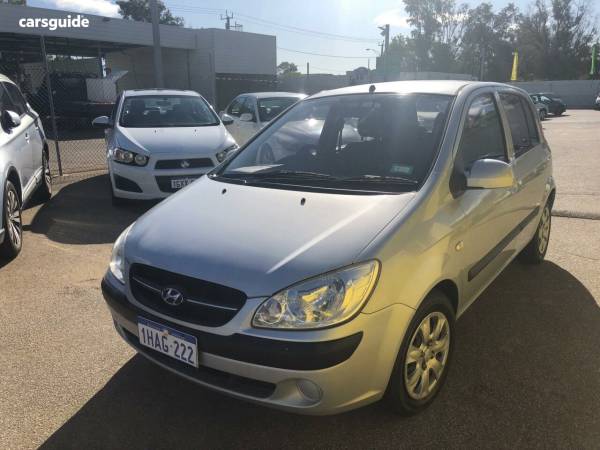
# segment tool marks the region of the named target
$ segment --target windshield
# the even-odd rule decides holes
[[[196,96],[158,95],[150,95],[146,96],[135,96],[124,98],[120,119],[120,126],[131,128],[141,128],[188,127],[218,125],[219,119],[203,98]]]
[[[279,97],[277,98],[264,98],[258,100],[258,109],[259,117],[261,122],[267,122],[271,120],[282,112],[300,99],[296,97]]]
[[[452,97],[444,95],[420,94],[361,94],[319,98],[300,102],[276,121],[212,176],[258,184],[278,184],[332,189],[391,192],[416,190],[428,174],[441,139]]]

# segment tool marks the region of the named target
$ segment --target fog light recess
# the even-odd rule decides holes
[[[319,386],[309,380],[301,379],[297,381],[297,387],[300,392],[304,397],[313,402],[318,402],[322,397],[322,392]]]

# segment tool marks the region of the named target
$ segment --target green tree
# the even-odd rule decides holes
[[[298,73],[298,68],[296,64],[285,61],[284,61],[277,66],[277,71],[279,75],[285,75],[294,73]]]
[[[414,65],[417,71],[451,71],[455,68],[454,63],[459,50],[459,45],[465,16],[468,9],[466,4],[457,5],[455,0],[404,0],[406,11],[409,17],[407,21],[412,26],[411,37],[411,42],[406,42],[411,49],[414,60],[410,65]]]
[[[589,68],[591,48],[597,36],[597,30],[592,21],[593,14],[591,3],[587,2],[576,3],[572,0],[552,0],[550,7],[542,0],[536,0],[533,10],[528,14],[523,16],[519,26],[517,44],[520,54],[521,67],[520,74],[525,79],[574,79],[586,77]]]
[[[116,2],[120,9],[119,12],[123,18],[136,21],[151,22],[150,0],[120,0]],[[159,13],[159,23],[167,25],[184,26],[184,18],[174,16],[161,0],[157,0],[157,5]]]
[[[468,11],[464,24],[459,61],[460,70],[484,80],[497,81],[505,81],[509,79],[512,62],[512,53],[515,47],[516,31],[520,17],[517,8],[511,3],[497,13],[493,12],[493,6],[489,3],[481,3],[480,5]]]

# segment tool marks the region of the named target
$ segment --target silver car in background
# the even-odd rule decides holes
[[[21,251],[23,243],[22,235],[23,231],[21,213],[23,207],[36,193],[38,200],[43,202],[50,199],[52,192],[52,183],[49,162],[48,147],[42,124],[38,115],[25,100],[18,87],[8,78],[0,74],[0,258],[14,258]]]
[[[199,94],[193,91],[163,89],[125,90],[117,99],[111,117],[103,116],[94,119],[93,126],[104,128],[107,147],[107,160],[113,203],[118,204],[124,199],[137,200],[148,200],[164,198],[186,186],[223,161],[230,152],[236,150],[238,146],[208,102]]]
[[[306,97],[305,94],[289,92],[261,92],[259,93],[250,93],[242,94],[233,99],[231,102],[220,115],[228,130],[232,134],[236,141],[241,146],[279,114],[298,101]]]
[[[320,93],[295,104],[216,170],[144,215],[118,238],[102,288],[118,332],[133,348],[157,364],[202,385],[236,397],[303,414],[334,414],[382,399],[396,412],[412,415],[430,404],[446,380],[456,337],[455,321],[516,256],[529,263],[541,263],[548,247],[552,206],[555,194],[551,154],[531,100],[523,90],[503,84],[456,81],[410,81],[349,87]]]

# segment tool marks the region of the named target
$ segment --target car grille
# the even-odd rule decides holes
[[[132,293],[135,299],[152,310],[189,323],[212,327],[222,326],[231,320],[243,306],[246,300],[246,295],[241,291],[228,287],[202,280],[140,264],[133,264],[130,269],[130,284]],[[185,300],[180,305],[171,305],[162,300],[162,289],[170,287],[182,293]]]
[[[184,178],[197,179],[203,175],[197,174],[193,175],[188,175],[166,176],[156,176],[156,181],[160,190],[167,193],[173,193],[179,190],[179,188],[173,188],[171,184],[171,179],[180,179]]]
[[[165,160],[161,160],[157,161],[155,165],[155,169],[179,169],[202,168],[209,168],[214,166],[212,160],[209,158],[194,158],[192,159],[185,159]],[[187,165],[184,163],[187,162]]]

